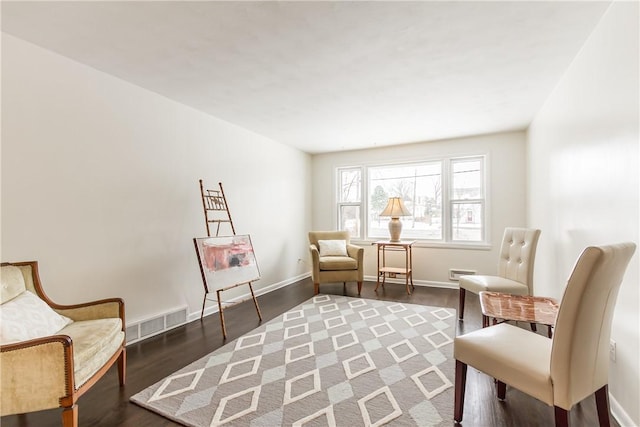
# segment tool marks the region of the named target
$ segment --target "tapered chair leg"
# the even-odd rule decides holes
[[[610,427],[609,405],[608,398],[608,386],[606,385],[599,389],[595,392],[596,404],[600,427]]]
[[[357,284],[358,291],[358,295],[362,294],[361,293],[362,285],[362,281],[358,281]]]
[[[123,348],[121,353],[118,359],[117,366],[118,364],[118,372],[119,382],[120,386],[124,386],[126,381],[126,348]]]
[[[461,422],[463,417],[464,403],[466,381],[467,365],[457,360],[456,359],[455,376],[454,406],[454,420],[457,422]]]
[[[62,421],[63,427],[78,427],[78,408],[77,404],[73,404],[71,407],[67,407],[63,408],[62,415]]]
[[[458,315],[459,319],[463,320],[464,314],[465,298],[466,290],[460,287],[459,292],[459,306]]]
[[[319,283],[314,283],[314,293],[316,296],[319,292]]]
[[[566,410],[557,406],[554,406],[555,412],[555,426],[558,427],[569,427],[569,411]]]

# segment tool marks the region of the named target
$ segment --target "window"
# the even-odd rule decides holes
[[[338,176],[339,185],[338,204],[339,229],[349,231],[351,238],[361,238],[361,209],[362,173],[361,168],[351,168],[347,169],[340,169]]]
[[[465,241],[480,242],[484,240],[484,199],[483,158],[451,159],[451,193],[450,197],[451,215],[451,241]]]
[[[442,228],[441,213],[442,209],[441,184],[442,165],[440,161],[434,162],[372,167],[368,168],[368,201],[367,236],[374,238],[384,238],[389,236],[388,225],[390,218],[378,216],[385,207],[389,197],[401,197],[406,207],[412,215],[403,219],[403,229],[402,234],[403,238],[420,239],[442,239]]]
[[[402,238],[447,243],[462,243],[485,242],[485,156],[460,158],[449,158],[410,163],[339,168],[337,172],[338,184],[337,205],[338,227],[351,233],[352,238],[369,239],[384,239],[389,237],[388,226],[389,218],[379,216],[390,197],[401,197],[411,215],[402,218],[403,225]]]

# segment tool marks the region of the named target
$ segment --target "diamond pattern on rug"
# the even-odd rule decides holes
[[[408,426],[442,426],[451,424],[453,412],[453,375],[452,344],[455,333],[455,310],[411,304],[332,295],[318,295],[131,397],[133,402],[187,426],[205,427],[222,425],[260,427],[289,426],[380,426],[386,424]]]

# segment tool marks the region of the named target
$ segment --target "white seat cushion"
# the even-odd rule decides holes
[[[548,338],[509,324],[504,323],[478,330],[456,337],[454,343],[454,355],[455,359],[471,366],[544,402],[550,405],[554,404],[550,367],[552,340]]]
[[[525,284],[512,280],[497,276],[473,275],[460,276],[459,284],[460,288],[478,294],[482,291],[502,292],[505,293],[521,295],[525,295],[529,294],[529,289]]]

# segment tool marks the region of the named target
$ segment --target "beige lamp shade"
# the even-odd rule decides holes
[[[389,222],[390,242],[399,242],[402,229],[402,224],[398,217],[403,216],[410,216],[411,214],[404,205],[400,197],[390,197],[386,207],[380,214],[380,216],[392,217]]]

